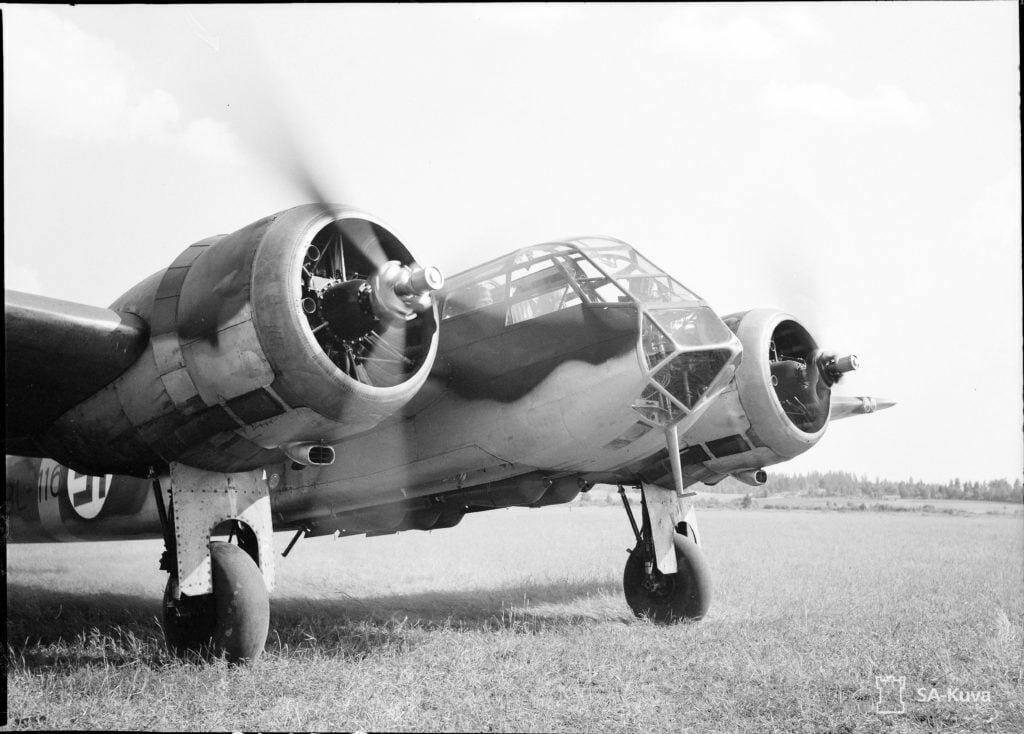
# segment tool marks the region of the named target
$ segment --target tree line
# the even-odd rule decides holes
[[[867,477],[841,471],[815,472],[803,474],[770,473],[766,484],[760,487],[751,487],[729,477],[715,485],[711,491],[730,492],[762,497],[780,493],[794,493],[802,496],[825,497],[861,497],[880,498],[897,496],[901,498],[926,499],[962,499],[1024,503],[1024,487],[1020,478],[1015,479],[1012,484],[1006,479],[961,482],[959,477],[945,483],[924,482],[913,478],[897,481]]]

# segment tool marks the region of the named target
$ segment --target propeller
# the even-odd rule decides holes
[[[430,341],[429,335],[419,334],[420,316],[433,310],[433,293],[443,287],[445,277],[437,267],[417,264],[397,239],[380,224],[357,217],[338,217],[338,208],[300,148],[293,128],[279,116],[274,121],[275,145],[262,150],[303,198],[317,207],[328,223],[316,234],[302,261],[302,307],[317,341],[335,364],[353,379],[373,386],[396,386],[419,367]]]
[[[243,79],[226,79],[233,103],[228,111],[234,132],[273,176],[287,184],[300,200],[315,207],[324,222],[304,256],[302,267],[302,306],[315,337],[332,361],[352,378],[370,385],[396,385],[422,362],[407,351],[420,346],[404,332],[417,325],[417,317],[433,308],[432,293],[443,285],[443,276],[438,268],[419,266],[400,242],[380,224],[352,215],[339,217],[339,209],[337,191],[348,192],[331,172],[340,168],[331,149],[310,150],[310,146],[330,140],[305,124],[316,116],[297,114],[304,107],[285,81],[276,76],[275,67],[248,44],[240,43],[236,51],[249,56],[251,74]]]
[[[396,259],[387,259],[376,225],[357,219],[335,220],[319,233],[307,251],[302,267],[303,289],[302,306],[315,337],[333,362],[351,377],[366,384],[381,386],[398,384],[421,364],[418,358],[428,345],[422,338],[410,344],[409,330],[417,325],[417,318],[433,309],[433,293],[444,285],[443,275],[437,267],[423,267],[416,263],[404,264]]]
[[[286,59],[266,58],[256,40],[262,32],[248,17],[217,30],[234,63],[220,63],[227,55],[217,54],[203,74],[212,81],[207,108],[218,112],[254,160],[259,161],[273,178],[291,188],[299,201],[315,205],[325,223],[303,257],[301,306],[317,342],[334,364],[352,379],[367,385],[396,386],[416,371],[428,354],[435,328],[427,313],[432,310],[433,292],[444,283],[437,268],[420,268],[400,244],[390,254],[387,239],[395,240],[387,230],[361,218],[338,219],[338,207],[330,202],[355,200],[347,186],[332,172],[347,169],[336,157],[338,140],[346,138],[343,121],[321,126],[317,109],[308,109],[309,98],[300,96],[294,82],[281,74],[288,68]],[[412,454],[403,433],[389,449],[405,457]]]

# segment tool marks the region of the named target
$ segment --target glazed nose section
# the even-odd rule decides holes
[[[644,313],[641,346],[646,364],[648,383],[634,407],[649,420],[664,425],[676,423],[683,418],[707,397],[715,395],[731,378],[742,350],[739,340],[711,309],[703,306],[650,309]]]
[[[679,348],[705,348],[725,343],[730,343],[738,341],[733,333],[711,309],[705,306],[693,306],[693,307],[659,308],[648,309],[648,313],[659,326],[663,328]]]
[[[641,344],[648,369],[655,370],[667,357],[680,352],[707,351],[716,352],[725,350],[728,354],[726,362],[742,350],[738,339],[709,307],[693,307],[653,309],[644,312]],[[713,362],[717,357],[708,356],[705,360],[696,357],[688,362],[694,365]]]
[[[736,353],[727,349],[709,349],[684,352],[673,357],[664,365],[653,373],[651,378],[687,409],[693,409],[709,390],[716,379]]]
[[[648,369],[654,369],[667,357],[681,350],[704,349],[719,347],[738,353],[741,349],[737,338],[710,308],[702,306],[646,310],[643,317],[642,346]]]

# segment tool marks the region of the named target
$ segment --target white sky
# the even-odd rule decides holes
[[[708,300],[722,314],[758,306],[780,306],[806,321],[824,346],[860,354],[862,369],[845,380],[840,392],[896,398],[900,405],[877,415],[835,423],[818,447],[781,468],[787,471],[842,469],[875,476],[937,480],[1022,476],[1022,437],[1020,143],[1016,3],[560,6],[4,7],[5,286],[104,306],[137,281],[168,264],[186,245],[304,201],[282,170],[290,155],[279,131],[286,128],[334,197],[383,217],[421,260],[455,272],[521,246],[568,235],[607,234],[627,240]]]

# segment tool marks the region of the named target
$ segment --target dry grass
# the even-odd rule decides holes
[[[700,624],[661,628],[633,618],[621,596],[621,572],[632,537],[621,511],[598,507],[499,511],[469,517],[456,529],[369,539],[303,540],[278,567],[280,582],[272,607],[274,629],[262,662],[250,670],[179,662],[166,653],[157,621],[164,574],[157,573],[158,542],[9,547],[8,688],[10,728],[120,729],[626,731],[666,728],[676,731],[1023,731],[1024,722],[1022,654],[1024,614],[1024,534],[1020,517],[722,510],[705,512],[700,519],[717,592],[709,618]],[[907,676],[906,715],[877,715],[875,674]],[[917,687],[989,691],[990,703],[917,702]]]

